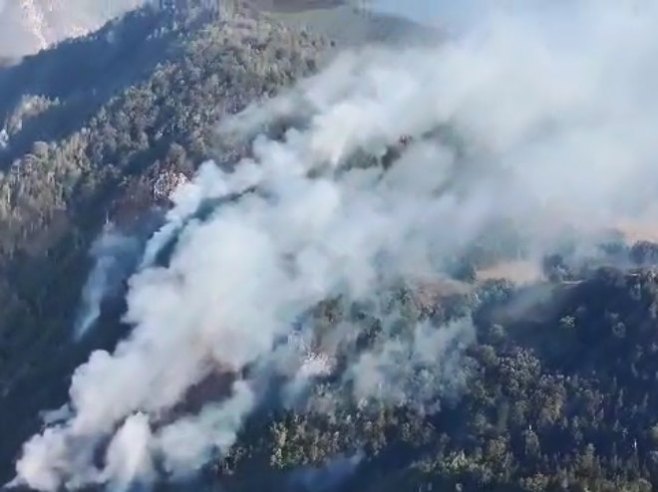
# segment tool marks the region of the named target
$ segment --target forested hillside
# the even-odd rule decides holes
[[[311,485],[298,490],[314,490],[334,465],[343,491],[433,490],[494,491],[651,491],[658,478],[658,432],[656,416],[658,401],[652,388],[658,376],[656,309],[658,305],[656,275],[652,269],[626,273],[609,267],[570,282],[544,283],[522,290],[503,280],[486,282],[467,294],[426,305],[405,288],[399,291],[391,308],[406,313],[407,330],[419,319],[450,319],[473,309],[478,341],[468,351],[464,362],[468,375],[456,399],[442,401],[442,406],[429,414],[412,406],[392,408],[375,404],[359,408],[341,407],[331,417],[310,407],[299,413],[277,415],[270,425],[245,431],[244,444],[218,465],[215,473],[241,490],[258,490],[268,479],[258,480],[249,470],[257,469],[286,483],[306,468]],[[359,323],[378,323],[365,313],[338,303],[322,314],[333,324],[356,314]],[[328,380],[321,392],[341,402],[340,388]],[[336,456],[348,460],[338,464]]]
[[[309,116],[289,102],[309,101],[278,98],[276,121],[264,121],[247,140],[229,140],[218,126],[257,101],[268,101],[317,71],[336,50],[325,29],[303,29],[298,19],[284,24],[246,8],[230,19],[219,19],[199,7],[173,19],[148,7],[133,12],[89,36],[65,42],[0,70],[0,484],[14,478],[22,444],[45,429],[64,435],[62,460],[44,465],[56,471],[42,490],[67,490],[88,448],[94,468],[117,429],[152,410],[148,438],[169,426],[206,438],[194,425],[207,418],[229,452],[199,453],[193,473],[176,475],[161,456],[145,474],[157,490],[332,492],[519,491],[652,492],[658,483],[658,246],[650,241],[631,242],[618,232],[582,247],[577,234],[538,261],[524,250],[526,230],[516,230],[512,220],[498,221],[441,259],[441,271],[404,276],[405,258],[395,258],[396,249],[371,252],[376,291],[365,294],[356,288],[317,300],[312,295],[335,270],[362,273],[351,249],[371,246],[358,238],[374,237],[386,245],[397,224],[373,212],[385,210],[405,225],[417,219],[426,227],[423,205],[414,208],[408,204],[417,198],[413,185],[434,200],[453,187],[458,198],[468,197],[472,177],[487,168],[478,167],[480,147],[468,148],[467,136],[448,126],[425,121],[431,128],[416,135],[389,132],[379,112],[370,120],[357,111]],[[144,401],[110,421],[96,442],[93,428],[78,441],[67,412],[67,387],[72,400],[77,389],[71,377],[96,348],[108,350],[95,359],[104,362],[123,337],[121,357],[137,341],[138,362],[119,375],[140,378],[139,363],[161,362],[175,381],[198,349],[201,369],[191,384],[160,408],[148,399],[168,392],[157,370]],[[204,160],[218,163],[212,178],[224,170],[234,171],[238,185],[256,175],[255,160],[233,166],[242,157],[273,152],[264,186],[246,186],[233,193],[227,171],[218,182],[232,192],[213,195],[215,181],[152,260],[160,270],[151,276],[129,277],[142,257],[147,240],[169,219],[174,189],[195,179]],[[224,321],[211,310],[203,317],[206,300],[214,308],[235,293],[228,287],[219,294],[211,293],[222,276],[237,278],[237,305],[247,301],[246,320],[267,331],[260,323],[298,304],[304,307],[293,315],[293,328],[273,335],[272,352],[239,365],[243,332],[229,332],[221,347],[208,347],[207,334]],[[100,238],[109,230],[130,239],[137,253],[120,273],[117,291],[103,300],[96,328],[76,340],[74,329]],[[128,290],[170,283],[176,295],[157,297],[155,314],[179,302],[193,314],[156,317],[155,330],[166,341],[175,321],[185,328],[170,338],[179,354],[161,356],[147,337],[140,339],[140,315],[152,313],[138,302],[138,315],[128,316]],[[315,152],[348,140],[339,130],[301,144],[300,160],[309,167],[294,168],[297,145],[306,132],[334,122],[340,131],[350,117],[375,129],[376,151],[358,147],[342,156],[313,162]],[[260,403],[240,415],[234,436],[221,425],[228,389],[235,381],[252,383]],[[248,249],[260,241],[271,248],[280,247],[284,274],[266,287],[260,304],[250,302],[261,293],[255,277],[269,273],[268,263]],[[239,266],[242,254],[257,264],[233,271],[226,263],[217,272],[210,253],[175,256],[193,241],[195,233],[206,231],[197,244],[219,251],[226,244]],[[321,234],[330,214],[307,215],[309,202],[325,213],[323,198],[335,205],[341,197],[354,207],[359,223],[351,223],[351,209],[327,238]],[[450,164],[467,162],[434,188],[429,168],[413,167],[409,155],[421,161],[451,152]],[[316,107],[329,106],[352,86],[319,82]],[[220,234],[249,220],[273,235],[246,234],[235,244]],[[318,242],[320,251],[335,253],[340,261],[316,272],[314,261],[323,262],[297,245]],[[377,66],[376,74],[404,93],[406,78]],[[301,288],[290,279],[308,267],[313,281]],[[107,477],[82,483],[81,490],[106,490]],[[124,395],[113,379],[96,396]],[[383,224],[381,236],[358,235],[372,223]],[[459,223],[442,228],[440,238],[459,236]],[[289,287],[292,301],[283,295],[275,310],[266,302]],[[357,70],[345,70],[351,82],[365,76]],[[382,21],[386,32],[398,32],[392,19]],[[213,348],[230,360],[215,364]],[[195,452],[180,445],[181,462]],[[406,240],[419,230],[400,228]],[[369,102],[367,91],[357,92],[359,102]],[[302,353],[300,368],[287,360]],[[300,373],[314,383],[296,385]],[[368,81],[388,95],[378,79]],[[130,481],[117,491],[140,487]],[[403,165],[420,174],[397,172]],[[282,204],[287,215],[270,212]],[[186,287],[202,298],[185,297]],[[223,314],[241,321],[228,307]],[[495,193],[495,206],[507,198]],[[212,220],[225,219],[214,231]],[[59,417],[44,412],[60,408]],[[222,419],[211,419],[218,407]]]
[[[300,77],[312,72],[329,40],[274,24],[249,12],[221,24],[201,11],[191,11],[174,25],[159,13],[145,8],[132,13],[95,34],[63,43],[0,71],[0,114],[4,115],[5,145],[0,151],[2,171],[0,181],[0,393],[2,400],[0,407],[0,462],[5,479],[20,440],[37,422],[33,419],[15,419],[16,414],[37,416],[40,409],[56,403],[63,381],[45,383],[51,375],[58,379],[74,368],[88,349],[68,346],[81,287],[91,266],[87,251],[107,220],[114,221],[127,231],[154,228],[153,207],[167,206],[167,196],[181,175],[191,175],[198,164],[213,155],[213,129],[225,114],[233,114],[259,98],[271,95]]]

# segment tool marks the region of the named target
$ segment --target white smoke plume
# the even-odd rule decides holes
[[[341,295],[365,303],[383,287],[400,279],[426,281],[440,276],[443,264],[499,220],[512,221],[528,239],[528,249],[539,254],[560,240],[565,230],[576,229],[585,240],[625,218],[651,219],[658,190],[657,170],[658,76],[658,5],[651,1],[623,2],[582,0],[543,9],[501,12],[478,24],[478,28],[440,46],[400,50],[369,50],[345,54],[325,71],[270,102],[254,106],[222,128],[224,139],[259,134],[264,126],[282,119],[300,123],[279,142],[260,135],[253,141],[253,155],[228,171],[208,162],[178,193],[170,224],[154,238],[149,257],[175,238],[167,265],[147,259],[142,270],[131,278],[125,318],[135,329],[112,353],[97,351],[73,374],[70,390],[71,418],[47,428],[26,443],[16,466],[16,483],[46,491],[103,483],[120,490],[133,481],[149,482],[158,470],[177,477],[192,472],[231,448],[245,419],[260,403],[268,380],[264,368],[273,368],[294,382],[304,364],[283,364],[301,319],[321,301]],[[433,385],[407,386],[410,368],[417,367],[439,382],[437,392],[463,377],[458,355],[473,333],[467,319],[445,327],[420,325],[406,342],[392,339],[362,355],[347,373],[357,398],[378,398],[382,380],[399,381],[399,387],[384,387],[383,402],[409,401],[409,392],[426,391]],[[406,134],[415,138],[386,173],[379,167],[357,166],[355,155],[380,154]],[[182,414],[179,409],[193,389],[210,380],[218,387],[196,414]],[[350,346],[350,330],[336,326],[335,350]],[[200,217],[199,206],[225,198],[224,203]],[[421,404],[441,395],[420,393]]]
[[[381,346],[362,354],[346,375],[346,381],[351,383],[355,401],[360,405],[372,400],[395,406],[405,405],[429,411],[437,409],[437,396],[451,394],[465,383],[467,371],[461,359],[462,352],[475,338],[473,327],[468,320],[459,320],[448,325],[439,331],[427,323],[420,323],[413,332],[411,340],[402,340],[392,337],[384,341]]]
[[[110,222],[104,229],[101,236],[94,242],[90,254],[95,262],[83,288],[81,303],[74,331],[75,338],[80,339],[91,329],[98,319],[101,313],[101,305],[108,296],[115,295],[119,292],[121,285],[134,267],[140,251],[140,241],[136,238],[127,236],[118,231]]]

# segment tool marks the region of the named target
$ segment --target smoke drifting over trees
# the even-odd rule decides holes
[[[93,326],[100,316],[103,301],[109,296],[117,295],[120,291],[122,283],[135,268],[141,245],[138,238],[125,236],[115,230],[113,224],[107,224],[102,234],[93,245],[91,253],[94,263],[93,267],[83,289],[80,309],[74,331],[74,335],[76,339],[83,337]]]
[[[194,473],[214,458],[228,455],[253,412],[269,405],[272,392],[295,396],[292,401],[315,397],[312,388],[326,371],[308,371],[309,351],[340,362],[328,368],[337,387],[328,406],[406,405],[423,415],[463,392],[470,368],[464,355],[476,338],[468,309],[445,320],[430,319],[404,326],[405,314],[388,308],[387,293],[399,286],[448,281],[451,264],[500,222],[522,232],[515,248],[532,262],[557,248],[576,231],[582,256],[590,254],[613,225],[629,220],[649,221],[655,218],[658,99],[657,95],[658,7],[647,1],[634,6],[584,1],[548,11],[494,14],[474,31],[437,46],[401,50],[376,48],[342,54],[331,66],[283,94],[256,104],[220,124],[218,146],[247,146],[249,154],[237,162],[202,164],[195,177],[175,191],[169,221],[146,248],[150,255],[129,282],[125,320],[133,330],[112,352],[98,350],[74,373],[69,392],[72,417],[48,427],[26,443],[16,466],[16,483],[45,491],[105,484],[120,490],[161,477],[181,478]],[[348,299],[379,320],[377,337],[358,324],[321,326],[313,311],[331,299]],[[192,392],[205,384],[212,388],[195,411],[182,411]],[[380,161],[404,135],[411,138],[388,169]],[[157,258],[162,245],[174,241],[167,258]]]

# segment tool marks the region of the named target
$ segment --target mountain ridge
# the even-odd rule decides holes
[[[76,0],[65,2],[61,0],[20,0],[16,2],[8,2],[0,12],[0,42],[2,46],[0,55],[17,57],[35,53],[65,39],[73,38],[90,33],[111,19],[142,5],[143,0],[118,0],[101,4],[91,3],[85,0]]]

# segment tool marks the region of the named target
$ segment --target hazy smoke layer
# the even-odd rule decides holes
[[[290,479],[292,490],[316,491],[323,492],[335,490],[356,470],[363,458],[363,454],[359,453],[348,457],[341,456],[330,462],[321,468],[313,468],[309,467],[294,471]]]
[[[97,28],[112,18],[144,4],[146,0],[0,0],[0,56],[11,57],[22,56],[36,52],[64,39],[82,35]]]
[[[91,254],[94,264],[83,289],[81,304],[76,323],[74,333],[75,338],[80,338],[85,335],[98,319],[101,313],[101,304],[107,296],[116,295],[130,271],[134,269],[136,261],[140,253],[140,241],[136,238],[123,235],[110,224],[104,230],[102,234],[95,242],[92,247]]]
[[[121,491],[136,481],[147,482],[159,473],[177,476],[191,473],[232,446],[244,420],[259,403],[273,372],[290,382],[293,394],[331,367],[331,356],[347,355],[352,364],[343,376],[356,401],[373,399],[392,404],[428,405],[465,377],[459,354],[474,335],[468,318],[440,327],[422,324],[404,339],[383,328],[391,337],[362,354],[353,353],[354,326],[336,326],[323,347],[328,359],[309,368],[304,340],[315,325],[304,318],[317,303],[340,294],[357,301],[377,303],[376,292],[400,279],[424,282],[438,278],[446,260],[458,254],[486,229],[502,220],[514,223],[528,237],[526,248],[539,254],[561,240],[565,231],[575,228],[585,242],[621,219],[652,218],[657,190],[658,56],[658,6],[653,2],[598,2],[574,2],[544,11],[497,14],[463,37],[434,48],[347,53],[322,73],[268,103],[251,108],[222,128],[224,140],[254,135],[253,155],[228,172],[206,162],[194,180],[176,191],[170,225],[154,237],[142,270],[131,278],[126,319],[135,329],[112,354],[98,350],[74,374],[70,390],[71,419],[49,427],[26,443],[17,466],[17,481],[44,491],[104,482]],[[368,155],[381,155],[404,134],[415,138],[391,169],[364,166]],[[218,388],[197,413],[180,410],[191,389],[212,380]],[[279,142],[258,134],[280,120],[297,122]],[[175,240],[168,264],[158,265],[156,250]],[[409,380],[414,368],[422,369],[427,381]]]

